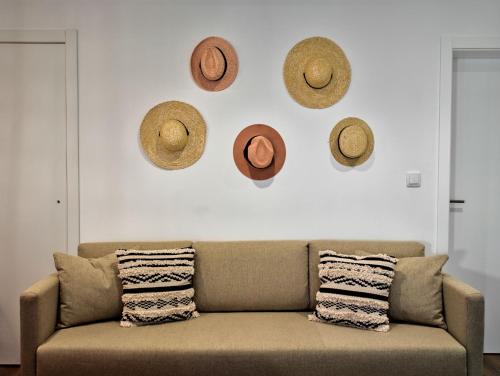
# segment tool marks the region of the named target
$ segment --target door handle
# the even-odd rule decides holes
[[[465,202],[465,200],[455,199],[450,199],[450,204],[464,204]]]

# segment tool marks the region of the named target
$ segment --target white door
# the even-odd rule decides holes
[[[54,250],[65,250],[67,242],[66,197],[66,125],[65,44],[15,44],[1,43],[0,48],[0,287],[0,364],[19,363],[19,296],[21,292],[42,277],[54,272],[52,254]]]
[[[450,215],[449,262],[446,270],[450,273],[458,276],[485,294],[485,353],[500,353],[500,56],[469,53],[454,59],[453,80],[452,140],[450,196],[451,200],[464,200],[464,203],[450,203]]]

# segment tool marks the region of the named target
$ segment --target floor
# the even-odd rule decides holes
[[[0,366],[0,376],[21,376],[19,366]]]
[[[500,376],[500,354],[485,354],[484,357],[484,373],[483,371],[484,376]]]
[[[484,376],[500,376],[500,354],[484,354]],[[18,366],[0,366],[0,376],[20,376],[20,371]]]

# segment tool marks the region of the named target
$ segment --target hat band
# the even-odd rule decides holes
[[[170,119],[163,123],[158,131],[158,135],[160,143],[164,148],[171,152],[177,152],[183,150],[186,146],[188,142],[189,137],[189,133],[188,129],[184,123],[179,120],[175,119]]]
[[[342,150],[340,143],[340,139],[338,138],[336,141],[338,150],[339,150],[343,157],[344,156],[346,158],[354,160],[355,159],[359,157],[353,157],[345,154]]]
[[[339,135],[338,140],[339,148],[342,154],[347,157],[351,159],[355,159],[361,157],[365,152],[368,146],[368,141],[366,133],[361,126],[357,125],[349,125],[342,130]]]
[[[190,134],[188,127],[186,127],[186,125],[181,121],[176,119],[172,119],[178,121],[185,129],[187,135],[189,136],[189,132]],[[158,131],[158,135],[160,138],[161,134],[161,131]]]
[[[322,89],[328,86],[331,82],[333,78],[333,73],[331,74],[329,79],[326,84],[322,85],[324,86],[316,87],[311,85],[308,81],[304,72],[303,75],[305,81],[310,88],[315,89]]]
[[[248,150],[251,144],[253,139],[258,136],[256,135],[248,140],[243,150],[243,154],[245,159],[248,164],[254,168],[261,170],[267,169],[268,168],[274,163],[275,159],[275,155],[273,152],[273,155],[270,160],[265,167],[259,167],[254,165],[250,159],[248,154]]]
[[[215,46],[214,47],[221,53],[223,60],[224,64],[224,68],[219,78],[215,79],[211,79],[205,76],[204,71],[203,73],[202,63],[200,59],[199,65],[199,69],[203,77],[208,80],[214,82],[220,81],[225,75],[228,68],[228,63],[226,57],[224,53],[219,47]]]

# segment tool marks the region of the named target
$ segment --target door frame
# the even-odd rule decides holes
[[[67,227],[66,242],[66,250],[70,253],[75,254],[78,245],[80,241],[80,215],[79,192],[79,151],[78,76],[77,34],[77,30],[0,30],[0,44],[14,43],[27,44],[63,44],[65,47],[66,125],[66,202],[67,211],[66,216]]]
[[[452,36],[446,35],[441,38],[440,84],[439,105],[439,121],[437,181],[436,220],[435,249],[437,253],[443,253],[447,254],[449,250],[449,211],[450,189],[451,145],[452,119],[452,99],[453,77],[453,59],[457,56],[474,56],[479,53],[481,54],[496,53],[500,53],[500,36]]]

